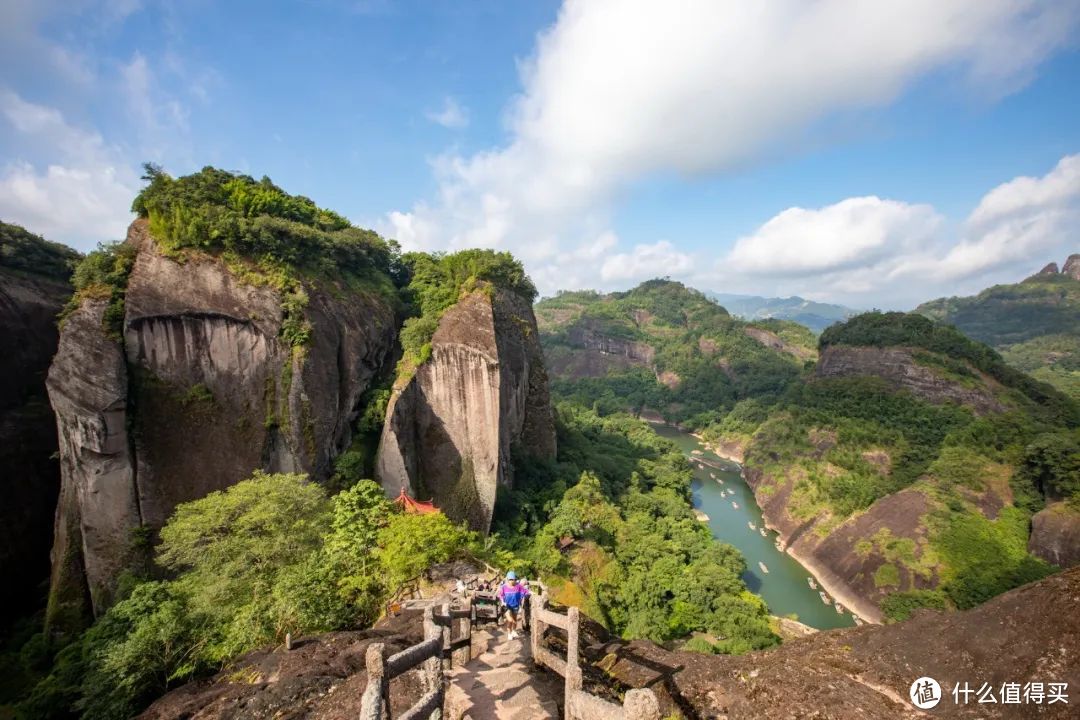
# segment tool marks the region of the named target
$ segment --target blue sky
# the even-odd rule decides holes
[[[1013,280],[1080,249],[1080,96],[1079,3],[988,0],[895,3],[687,0],[664,3],[606,0],[554,2],[394,2],[390,0],[253,2],[121,0],[4,0],[0,5],[0,217],[82,249],[122,236],[142,160],[152,160],[179,175],[209,164],[262,176],[400,240],[405,247],[435,250],[480,245],[515,251],[545,293],[576,287],[624,288],[649,277],[666,274],[717,291],[804,295],[867,307],[909,307],[918,301]]]

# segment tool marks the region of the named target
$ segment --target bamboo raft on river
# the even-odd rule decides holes
[[[760,568],[763,573],[768,574],[769,572],[768,568],[767,567],[764,563],[759,561],[759,564],[758,562]]]

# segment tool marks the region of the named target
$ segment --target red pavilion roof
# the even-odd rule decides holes
[[[403,486],[400,493],[395,502],[406,512],[417,514],[427,514],[440,511],[430,502],[424,502],[416,500],[409,496],[405,491]]]

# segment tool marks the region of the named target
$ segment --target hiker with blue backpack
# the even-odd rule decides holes
[[[529,595],[529,590],[524,584],[519,583],[516,573],[512,570],[507,573],[505,582],[501,585],[498,591],[498,599],[503,608],[504,617],[508,633],[508,639],[512,640],[518,637],[518,631],[519,617],[523,612],[525,600]]]

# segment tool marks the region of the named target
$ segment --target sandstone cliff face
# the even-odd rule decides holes
[[[1061,273],[1075,280],[1080,281],[1080,254],[1072,254],[1067,259],[1061,271]]]
[[[560,377],[576,378],[591,377],[604,377],[611,373],[625,370],[635,367],[651,367],[655,356],[655,349],[647,343],[608,335],[593,321],[586,319],[577,322],[567,330],[566,344],[550,347],[545,358],[552,373]]]
[[[0,269],[0,333],[5,347],[0,356],[0,465],[4,478],[0,486],[0,575],[6,579],[0,586],[0,626],[38,603],[49,571],[48,557],[51,540],[52,519],[60,484],[60,468],[55,456],[57,448],[56,423],[45,392],[45,376],[58,344],[57,315],[72,292],[68,283]]]
[[[454,520],[467,520],[472,528],[488,531],[499,485],[512,485],[511,449],[516,446],[536,457],[554,457],[555,436],[545,370],[532,309],[528,302],[510,292],[496,289],[490,296],[482,291],[466,296],[444,314],[433,337],[431,358],[419,368],[404,387],[396,389],[389,403],[377,461],[377,475],[388,495],[396,496],[402,488],[423,499],[430,498]]]
[[[1080,565],[1080,511],[1069,507],[1064,501],[1051,504],[1033,516],[1028,548],[1030,552],[1046,561],[1064,568]]]
[[[815,378],[863,376],[881,377],[895,388],[908,390],[916,396],[933,403],[953,402],[971,407],[977,415],[1003,411],[1005,407],[986,389],[996,384],[991,378],[983,377],[979,387],[969,387],[943,377],[929,368],[919,364],[910,349],[894,347],[879,348],[870,347],[831,346],[822,353],[815,370]]]
[[[258,469],[305,472],[320,480],[328,474],[333,457],[349,442],[349,422],[355,417],[359,398],[390,351],[396,331],[392,309],[380,299],[337,289],[338,300],[326,288],[310,287],[307,317],[315,328],[312,342],[301,350],[288,347],[279,337],[282,319],[281,299],[275,289],[242,284],[216,258],[193,259],[181,264],[161,255],[143,220],[135,221],[129,231],[128,242],[139,248],[126,293],[122,343],[111,338],[102,330],[103,303],[88,301],[66,321],[48,385],[60,435],[63,485],[56,515],[51,618],[71,610],[88,593],[95,614],[110,604],[116,575],[128,562],[134,528],[158,529],[178,504],[232,485]]]

